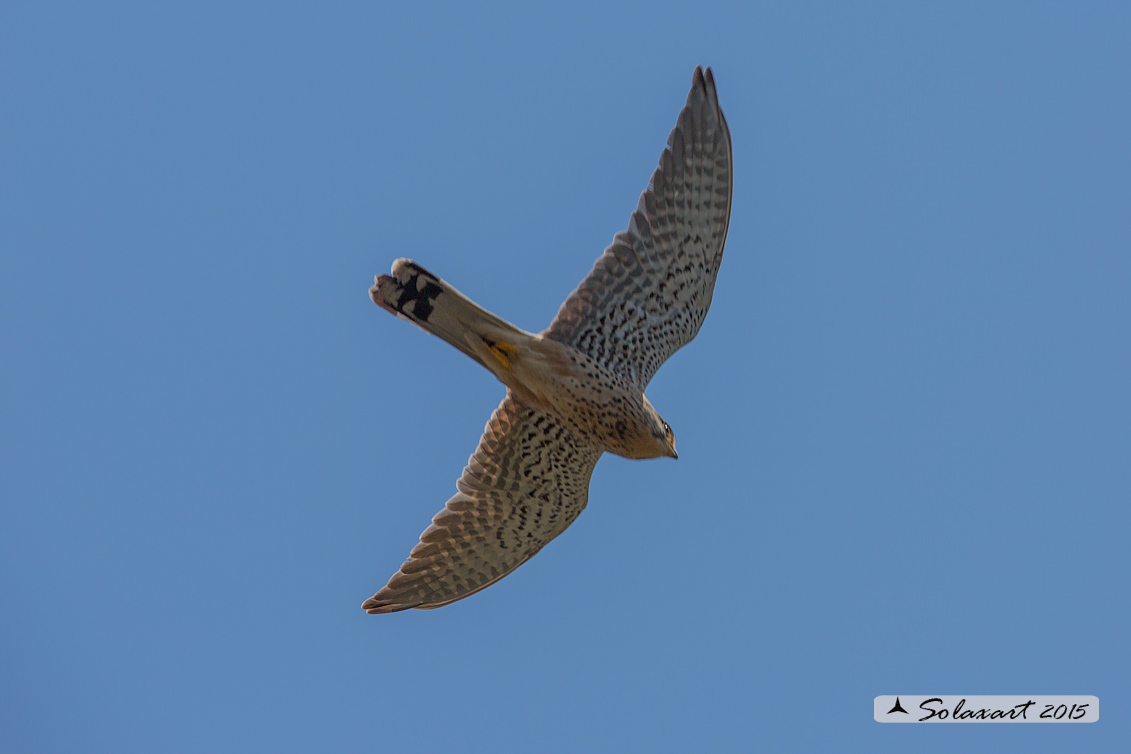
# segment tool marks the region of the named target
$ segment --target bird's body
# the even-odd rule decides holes
[[[587,504],[590,474],[603,451],[637,459],[676,456],[674,435],[644,395],[644,389],[663,361],[695,336],[708,310],[729,223],[731,188],[730,135],[718,104],[712,74],[697,68],[688,101],[626,233],[620,233],[543,334],[529,333],[486,311],[441,279],[409,260],[396,260],[391,275],[379,276],[369,293],[376,304],[452,344],[495,374],[509,389],[457,485],[458,492],[437,515],[406,562],[384,588],[362,606],[371,613],[440,607],[483,589],[517,568],[567,527]]]
[[[378,305],[415,323],[464,351],[497,376],[517,401],[554,417],[582,437],[590,438],[601,450],[637,460],[675,454],[664,438],[662,422],[638,387],[585,353],[546,336],[523,331],[486,312],[443,281],[410,260],[400,259],[393,264],[392,275],[379,276],[370,294]],[[432,325],[433,321],[442,317],[459,324],[458,328]]]

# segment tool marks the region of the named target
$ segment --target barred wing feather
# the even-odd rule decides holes
[[[695,337],[708,311],[728,229],[732,190],[732,159],[729,129],[719,105],[712,71],[696,68],[690,94],[649,184],[631,218],[627,232],[618,233],[588,275],[564,303],[544,335],[574,347],[616,371],[643,389],[668,357]]]
[[[413,608],[429,609],[444,606],[492,585],[535,555],[544,545],[564,531],[586,506],[590,477],[602,451],[578,438],[574,432],[545,414],[518,402],[508,394],[489,420],[481,440],[457,484],[458,492],[436,516],[407,560],[385,586],[362,605],[370,613],[387,613]]]

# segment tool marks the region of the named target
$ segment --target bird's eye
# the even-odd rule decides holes
[[[664,429],[665,435],[671,436],[672,432],[672,431],[669,425],[665,422],[664,423]]]

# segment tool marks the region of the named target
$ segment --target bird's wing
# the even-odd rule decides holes
[[[444,606],[486,588],[516,569],[567,528],[586,506],[590,477],[602,450],[580,440],[572,431],[545,414],[520,403],[508,394],[494,413],[477,448],[457,484],[458,492],[436,516],[407,560],[385,586],[362,605],[370,613],[388,613],[412,608],[429,609]]]
[[[648,187],[641,197],[626,232],[618,233],[588,275],[564,303],[544,335],[574,347],[630,379],[642,389],[668,357],[695,337],[708,311],[728,229],[732,190],[732,159],[729,129],[719,105],[712,71],[695,69],[691,91]]]

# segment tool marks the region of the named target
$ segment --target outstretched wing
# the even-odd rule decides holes
[[[589,274],[564,303],[544,335],[574,347],[629,378],[643,390],[666,359],[695,337],[709,309],[729,223],[732,188],[732,160],[729,130],[719,106],[712,71],[695,68],[691,92],[649,184],[631,218],[628,231],[617,234]]]
[[[543,546],[566,529],[586,506],[590,477],[602,451],[580,440],[573,432],[550,417],[515,400],[508,394],[494,413],[477,448],[457,484],[458,492],[436,516],[407,560],[385,586],[361,606],[370,613],[390,613],[410,608],[431,609],[462,599],[498,581],[537,553]]]

